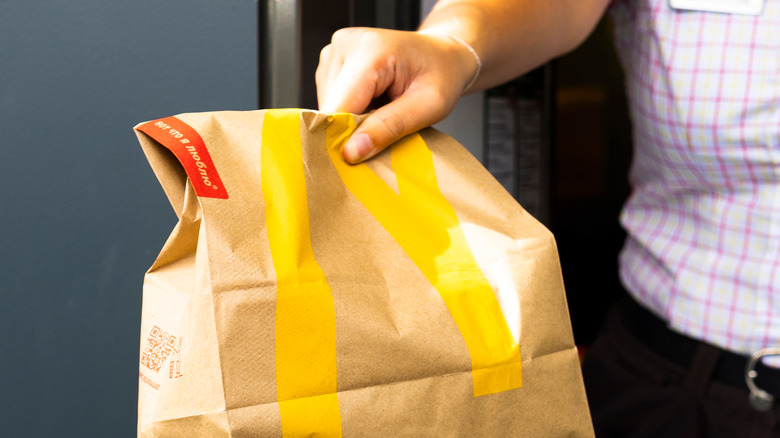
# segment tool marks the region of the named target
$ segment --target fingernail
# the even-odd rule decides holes
[[[374,148],[370,138],[367,134],[361,133],[351,137],[344,146],[344,154],[347,161],[351,163],[357,163],[369,157]]]

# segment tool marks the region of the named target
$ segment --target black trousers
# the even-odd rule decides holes
[[[719,359],[719,350],[706,344],[697,345],[688,368],[681,366],[639,340],[626,322],[625,306],[619,306],[610,314],[602,332],[588,350],[583,363],[583,374],[596,435],[601,438],[616,437],[747,437],[780,437],[780,404],[776,402],[768,412],[760,412],[750,407],[748,390],[717,379],[713,372]]]

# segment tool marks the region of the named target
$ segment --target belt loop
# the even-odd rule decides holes
[[[692,360],[682,382],[682,386],[692,391],[698,396],[703,396],[711,379],[716,365],[719,358],[720,352],[714,347],[704,343],[700,343],[697,347]]]

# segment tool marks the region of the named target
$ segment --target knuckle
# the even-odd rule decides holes
[[[331,41],[334,44],[338,44],[344,42],[349,42],[352,36],[356,30],[355,28],[343,28],[336,31],[332,34]]]
[[[326,63],[329,59],[330,60],[333,54],[333,46],[329,44],[321,49],[319,56],[319,60],[320,64]]]
[[[375,51],[380,50],[385,47],[388,43],[383,32],[375,29],[363,30],[359,35],[352,35],[353,40],[358,41],[360,46],[360,47]]]
[[[381,113],[377,115],[377,120],[386,130],[391,138],[395,140],[401,137],[405,132],[405,124],[403,120],[399,117],[391,113]]]
[[[320,82],[325,80],[327,76],[330,67],[332,47],[326,46],[320,53],[320,57],[319,62],[315,71],[315,81],[319,83]]]

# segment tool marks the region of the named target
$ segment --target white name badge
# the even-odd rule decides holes
[[[672,8],[685,10],[714,12],[753,15],[759,15],[762,13],[765,0],[669,0],[669,3]]]

